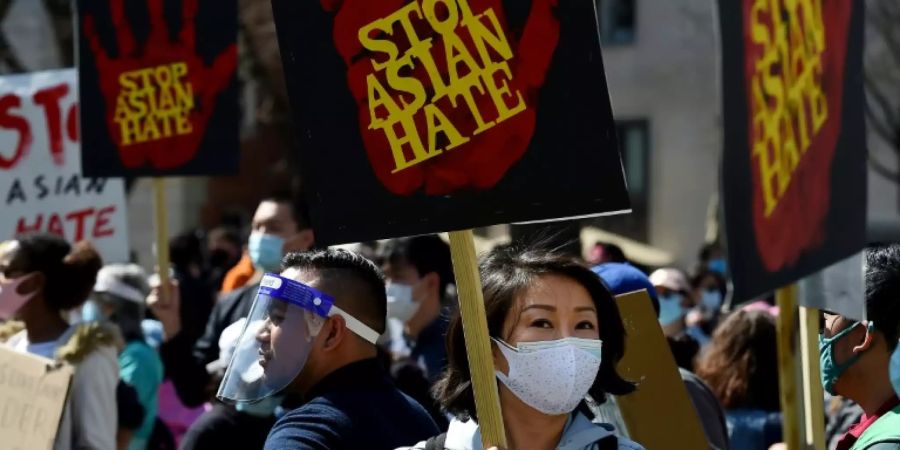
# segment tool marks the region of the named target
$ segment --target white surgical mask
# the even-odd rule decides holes
[[[387,317],[396,319],[404,323],[410,320],[418,310],[420,303],[413,300],[412,295],[412,286],[406,284],[389,282],[386,287],[387,301]]]
[[[514,347],[498,339],[493,339],[506,359],[509,367],[508,375],[498,370],[495,375],[503,384],[521,400],[536,410],[548,415],[561,415],[571,413],[585,397],[594,382],[601,364],[602,341],[594,339],[583,339],[570,337],[553,341],[523,342]]]

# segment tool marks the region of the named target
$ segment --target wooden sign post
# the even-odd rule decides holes
[[[479,419],[484,447],[491,445],[506,446],[506,437],[501,412],[486,317],[482,290],[475,251],[472,230],[449,232],[451,253],[459,298],[459,305],[465,340],[474,396]]]
[[[170,283],[169,275],[170,267],[168,221],[166,203],[165,178],[153,178],[154,208],[154,219],[156,235],[156,244],[157,272],[159,276],[159,295],[162,301],[166,302],[171,298],[169,293]]]

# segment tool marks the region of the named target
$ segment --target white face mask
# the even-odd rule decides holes
[[[561,415],[571,413],[585,397],[594,382],[601,364],[602,340],[575,338],[570,337],[553,341],[522,342],[515,348],[500,340],[494,339],[507,361],[509,368],[508,376],[497,370],[496,377],[521,400],[533,408],[547,415]]]
[[[420,303],[413,300],[412,295],[412,286],[405,284],[389,282],[386,287],[387,303],[387,317],[396,319],[404,323],[410,320],[418,310]]]

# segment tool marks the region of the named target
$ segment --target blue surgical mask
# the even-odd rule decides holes
[[[81,318],[83,322],[94,322],[101,321],[105,319],[99,307],[96,302],[92,300],[88,300],[81,308]]]
[[[834,391],[834,386],[838,379],[862,356],[862,352],[854,354],[849,360],[841,364],[836,363],[834,356],[834,344],[846,336],[858,326],[861,322],[855,322],[850,326],[830,338],[825,338],[821,333],[819,336],[819,349],[821,373],[821,380],[824,390],[832,395],[839,395]],[[868,325],[868,332],[874,331],[874,324],[870,321]]]
[[[718,312],[720,309],[723,301],[722,294],[719,290],[704,290],[701,296],[701,304],[708,310],[714,312]]]
[[[682,303],[682,295],[671,293],[659,297],[660,310],[659,317],[659,322],[663,325],[669,325],[681,319],[685,313]]]
[[[895,392],[900,396],[900,341],[898,344],[893,353],[891,357],[889,367],[889,371],[891,382]]]
[[[248,243],[248,252],[252,262],[255,267],[268,272],[278,271],[283,255],[284,239],[274,235],[258,233],[252,233],[249,238]]]
[[[707,265],[707,269],[722,276],[725,276],[727,272],[727,263],[726,259],[722,258],[716,258],[708,261]]]

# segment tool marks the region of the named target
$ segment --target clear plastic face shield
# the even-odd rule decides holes
[[[276,394],[288,387],[301,372],[313,347],[314,342],[326,318],[337,315],[343,317],[349,329],[364,339],[374,344],[379,334],[336,306],[332,297],[305,284],[274,274],[266,274],[262,279],[259,290],[217,393],[218,399],[228,402],[256,402]]]

